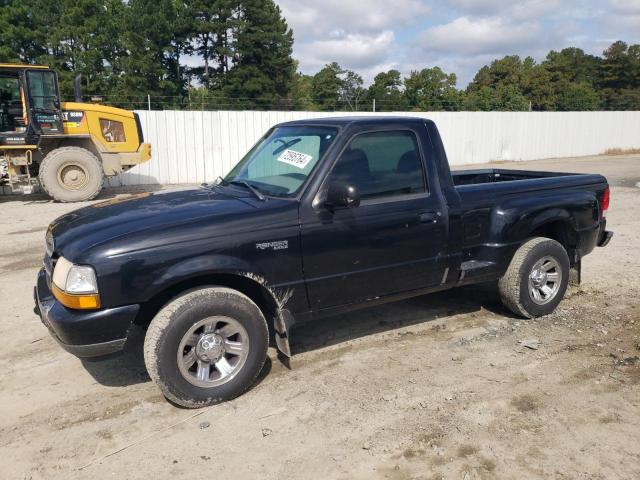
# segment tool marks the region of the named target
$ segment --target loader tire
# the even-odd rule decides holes
[[[61,147],[49,152],[40,164],[39,173],[40,184],[46,193],[56,201],[65,202],[76,202],[90,200],[97,196],[103,187],[104,173],[100,160],[89,150],[79,147]]]

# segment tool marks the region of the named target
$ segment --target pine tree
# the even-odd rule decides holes
[[[292,58],[293,34],[283,17],[279,7],[271,0],[246,0],[241,3],[237,12],[237,24],[233,35],[234,41],[231,50],[233,55],[232,65],[225,77],[224,91],[228,97],[245,99],[244,105],[248,108],[262,108],[273,105],[288,95],[292,87],[295,70],[295,65]]]
[[[146,106],[147,95],[151,96],[153,108],[176,107],[175,101],[183,92],[182,80],[171,73],[176,71],[175,44],[175,20],[178,14],[177,3],[172,0],[129,0],[124,13],[122,42],[126,53],[118,62],[124,73],[119,79],[115,96],[117,102],[130,108],[142,108]]]
[[[35,63],[39,57],[46,53],[45,20],[42,8],[47,5],[41,0],[0,0],[0,62],[12,62]]]

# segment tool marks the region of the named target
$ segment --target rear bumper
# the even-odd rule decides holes
[[[137,152],[140,157],[140,162],[144,162],[148,161],[151,157],[151,145],[148,143],[141,143],[139,147]]]
[[[151,145],[148,143],[141,143],[136,152],[123,152],[103,153],[103,165],[109,157],[113,157],[113,164],[109,167],[105,164],[105,174],[110,175],[114,175],[119,173],[124,170],[125,171],[134,166],[148,161],[151,157]]]
[[[597,246],[599,247],[603,247],[607,246],[613,236],[614,233],[612,231],[602,230],[600,234],[598,240]]]
[[[34,293],[36,311],[51,334],[63,349],[79,357],[93,357],[107,355],[122,350],[132,323],[140,309],[139,305],[129,305],[120,307],[95,310],[74,310],[66,308],[54,298],[48,285],[45,269],[41,269],[38,275]]]

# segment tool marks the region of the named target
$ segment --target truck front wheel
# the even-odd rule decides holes
[[[558,242],[549,238],[537,237],[529,240],[518,249],[512,259],[506,272],[499,281],[499,288],[501,299],[504,305],[515,314],[528,318],[543,316],[552,313],[564,296],[568,284],[570,267],[569,259],[565,248]]]
[[[231,399],[245,392],[253,383],[260,372],[265,361],[269,342],[267,324],[261,311],[253,301],[238,291],[223,287],[207,287],[190,291],[172,300],[153,319],[147,331],[144,344],[144,357],[148,373],[167,399],[183,407],[196,408],[214,404]]]
[[[39,172],[39,181],[46,193],[54,199],[61,202],[73,202],[91,200],[101,191],[104,178],[103,168],[97,157],[90,151],[80,147],[62,147],[51,151],[45,157],[40,165]]]

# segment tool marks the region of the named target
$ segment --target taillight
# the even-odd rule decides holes
[[[602,201],[602,212],[601,216],[604,218],[609,207],[610,199],[610,189],[611,188],[607,187],[604,192],[603,198]]]

